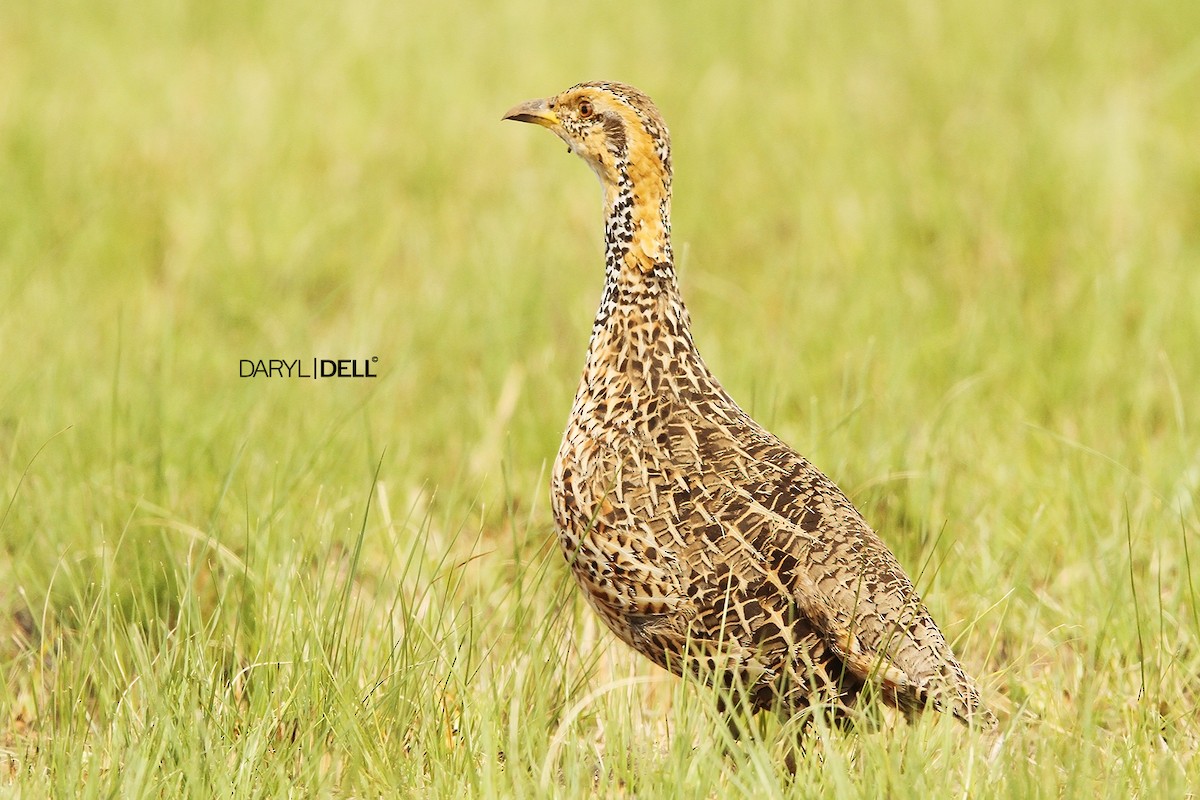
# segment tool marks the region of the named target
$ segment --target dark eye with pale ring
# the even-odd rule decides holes
[[[594,110],[592,105],[588,100],[584,100],[579,103],[578,110],[579,116],[583,119],[587,119],[594,115]]]

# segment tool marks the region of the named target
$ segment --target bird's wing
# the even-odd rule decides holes
[[[835,484],[785,444],[744,416],[712,414],[687,420],[676,418],[675,425],[685,427],[698,461],[699,484],[691,499],[691,516],[712,519],[705,529],[709,541],[698,541],[688,554],[688,560],[718,561],[745,575],[745,586],[767,580],[790,599],[847,671],[863,681],[880,685],[901,706],[919,708],[928,703],[965,719],[973,716],[987,723],[991,714],[982,709],[977,688],[963,670],[898,561]]]

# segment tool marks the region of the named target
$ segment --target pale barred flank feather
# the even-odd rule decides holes
[[[711,374],[694,346],[673,263],[670,241],[671,163],[668,131],[651,99],[633,87],[615,83],[585,83],[550,98],[517,105],[505,117],[543,125],[556,133],[598,173],[605,190],[606,280],[580,383],[553,471],[552,504],[562,548],[588,601],[619,638],[658,664],[679,674],[689,662],[724,686],[743,687],[753,708],[774,708],[791,715],[817,704],[848,714],[865,686],[873,683],[884,701],[910,711],[930,706],[987,727],[996,723],[894,556],[832,481],[742,411]]]

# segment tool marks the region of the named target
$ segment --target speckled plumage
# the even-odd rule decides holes
[[[865,685],[874,683],[884,701],[910,711],[930,706],[988,726],[995,722],[894,556],[833,482],[747,415],[712,376],[693,344],[688,315],[679,291],[670,244],[671,159],[668,131],[650,98],[631,86],[603,82],[580,84],[556,96],[518,105],[504,118],[536,123],[554,131],[597,172],[605,191],[605,285],[580,383],[553,471],[552,504],[562,549],[588,601],[618,637],[659,665],[680,674],[687,665],[727,686],[741,687],[752,706],[794,714],[817,704],[841,714],[850,710]]]

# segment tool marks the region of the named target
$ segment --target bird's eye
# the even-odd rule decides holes
[[[578,110],[579,116],[584,119],[590,118],[593,114],[594,110],[592,105],[588,100],[584,100],[579,103]]]

